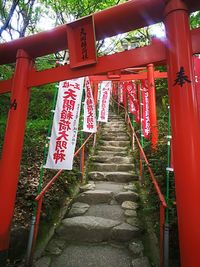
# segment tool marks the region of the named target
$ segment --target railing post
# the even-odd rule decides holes
[[[16,195],[18,180],[20,169],[20,164],[22,152],[25,128],[30,96],[30,91],[27,87],[27,83],[29,72],[32,67],[32,61],[29,56],[24,50],[20,49],[17,53],[17,57],[11,92],[11,97],[10,108],[7,121],[7,125],[5,135],[1,158],[0,171],[0,242],[0,265],[1,267],[5,266],[5,254],[8,249],[9,245],[9,234],[14,207]]]
[[[95,132],[94,134],[93,144],[93,148],[95,148],[96,144],[96,140],[97,136]]]
[[[169,225],[170,224],[166,223],[164,225],[164,237],[163,252],[164,256],[163,254],[163,267],[169,267]]]
[[[81,174],[82,172],[81,180],[81,184],[83,182],[84,174],[84,168],[85,154],[85,146],[83,146],[81,152]]]
[[[27,259],[26,260],[26,264],[25,266],[27,267],[32,266],[33,260],[33,256],[36,244],[38,234],[40,219],[41,211],[42,207],[43,197],[41,197],[37,203],[37,209],[35,221],[34,230],[33,235],[32,244],[30,244],[31,249],[29,250],[31,251],[28,251]]]
[[[162,204],[161,202],[160,204],[160,267],[165,267],[163,266],[164,260],[163,262],[164,258],[164,230],[165,214],[165,209]]]

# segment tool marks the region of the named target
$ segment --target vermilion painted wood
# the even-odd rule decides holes
[[[156,74],[155,76],[154,68],[153,64],[148,64],[147,67],[147,75],[148,83],[149,101],[149,106],[151,131],[151,138],[152,148],[155,149],[156,149],[158,140],[158,131],[157,120],[156,101],[155,83],[154,81]]]
[[[119,78],[113,79],[108,79],[110,78],[106,75],[100,75],[90,76],[90,79],[94,81],[101,81],[108,80],[119,81],[123,81],[136,80],[147,79],[147,72],[140,72],[142,73],[134,74],[121,74]],[[155,72],[154,78],[167,78],[167,72],[163,72],[155,71],[154,74]]]
[[[44,70],[39,72],[32,70],[30,74],[31,78],[29,82],[29,86],[37,86],[41,85],[62,80],[89,75],[104,73],[109,71],[131,67],[144,66],[151,63],[156,64],[166,64],[166,51],[163,43],[157,40],[157,41],[148,46],[127,51],[119,53],[105,57],[100,57],[100,66],[89,67],[82,69],[74,71],[70,70],[69,66],[62,66],[48,70]],[[200,27],[191,31],[192,38],[192,42],[193,54],[200,53]],[[6,81],[0,81],[0,94],[3,93],[9,92],[11,87],[11,79]],[[110,64],[105,67],[105,72],[102,66],[111,60]],[[41,79],[39,78],[44,75],[46,76]],[[133,62],[132,57],[135,57]],[[34,80],[38,78],[40,80]],[[138,58],[140,54],[140,59]],[[124,61],[121,59],[124,58]]]
[[[71,70],[68,65],[50,69],[37,72],[33,69],[30,74],[31,78],[29,82],[29,86],[36,86],[67,79],[89,75],[104,73],[109,71],[131,67],[144,66],[151,63],[156,64],[166,64],[166,50],[163,43],[157,40],[148,46],[127,51],[104,57],[101,57],[97,60],[100,60],[100,66],[92,66],[82,69],[74,71]],[[200,27],[191,31],[192,38],[192,42],[193,54],[200,53]],[[11,79],[6,81],[0,81],[0,94],[3,93],[9,92],[11,85]],[[111,60],[110,64],[105,66],[105,72],[103,66],[110,60]],[[41,79],[40,81],[40,77],[44,75],[46,76]],[[133,62],[132,57],[135,57]],[[124,58],[124,61],[121,60]]]
[[[148,46],[127,51],[107,56],[99,57],[98,60],[98,64],[94,66],[90,66],[74,70],[71,69],[69,65],[64,65],[49,69],[41,71],[37,71],[33,69],[29,72],[28,85],[30,87],[37,86],[69,79],[103,73],[115,70],[123,69],[129,67],[135,66],[146,65],[152,63],[164,62],[166,57],[165,46],[164,48],[163,43],[157,40],[152,43],[152,44]],[[0,81],[0,93],[8,92],[11,87],[11,80],[6,81]]]
[[[20,164],[23,145],[25,127],[28,110],[29,102],[29,90],[27,87],[27,79],[29,71],[32,66],[32,62],[27,53],[20,49],[17,54],[16,68],[14,74],[11,92],[11,103],[17,104],[11,108],[10,108],[8,116],[7,123],[1,157],[0,174],[0,216],[1,220],[0,227],[0,251],[7,250],[9,245],[9,233],[12,219],[17,188],[18,178],[20,170]]]
[[[163,21],[163,14],[165,5],[165,1],[161,0],[132,0],[120,5],[118,5],[94,14],[94,20],[96,36],[96,39],[99,40],[132,30],[133,30],[159,22]],[[4,44],[0,44],[0,64],[15,62],[16,54],[18,49],[21,48],[27,51],[33,58],[57,52],[57,51],[66,50],[67,46],[67,25],[62,25],[51,30],[43,32],[27,37],[15,40]],[[187,0],[190,12],[195,11],[200,9],[200,1],[194,0]]]
[[[197,100],[195,93],[194,74],[192,54],[193,55],[187,8],[181,0],[170,0],[165,11],[166,16],[165,23],[167,33],[168,45],[167,61],[168,69],[168,79],[171,120],[173,151],[175,179],[176,196],[178,216],[179,236],[181,260],[181,267],[197,267],[200,263],[199,247],[200,239],[200,211],[199,213],[200,200],[200,123],[198,115]],[[177,74],[182,67],[184,69],[184,73],[191,82],[186,81],[182,86],[176,82]]]

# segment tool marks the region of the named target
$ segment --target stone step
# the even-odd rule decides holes
[[[104,141],[103,140],[102,145],[107,146],[125,147],[129,145],[130,145],[130,141],[123,141],[119,140],[121,141],[117,140],[112,140],[110,141]]]
[[[139,257],[141,258],[133,259],[132,262],[132,267],[150,267],[150,265],[149,261],[147,257]]]
[[[123,134],[118,134],[117,132],[114,134],[106,134],[102,135],[101,140],[110,141],[114,141],[112,140],[119,141],[129,141],[130,139],[128,135],[125,134],[121,135]]]
[[[121,223],[120,221],[108,219],[92,216],[76,216],[78,217],[68,218],[64,219],[61,224],[56,231],[59,238],[67,241],[90,242],[100,242],[112,240],[119,241],[129,241],[136,237],[138,237],[141,233],[140,229],[129,224],[125,223]]]
[[[114,134],[118,133],[117,134],[121,133],[126,134],[127,133],[127,129],[125,127],[121,128],[123,127],[107,127],[103,129],[103,132],[107,134],[109,134],[116,133]]]
[[[117,122],[113,123],[115,122],[109,122],[105,124],[104,123],[103,128],[105,128],[108,127],[106,128],[113,127],[126,127],[126,124],[125,123]]]
[[[126,132],[126,127],[125,126],[117,125],[106,125],[102,128],[106,131],[110,130],[108,131],[113,131],[117,130]]]
[[[92,244],[68,244],[61,255],[53,258],[51,266],[54,267],[132,267],[131,261],[132,259],[130,251],[125,247],[115,246],[108,244],[96,244],[90,243]],[[41,267],[41,265],[36,266]],[[142,266],[145,267],[147,266]]]
[[[109,157],[114,157],[118,156],[120,157],[125,156],[126,158],[127,154],[127,151],[105,151],[107,152],[99,150],[97,152],[97,156],[105,156],[105,155]]]
[[[122,151],[123,152],[127,151],[127,147],[122,147],[118,146],[120,147],[115,146],[117,147],[111,146],[104,146],[102,145],[98,148],[102,151],[106,151],[107,153],[107,151],[120,152]]]
[[[130,157],[125,157],[119,156],[107,155],[103,156],[95,155],[97,156],[93,156],[89,159],[92,159],[90,160],[94,162],[105,163],[115,163],[126,164],[134,162],[132,161],[134,160]]]
[[[124,222],[126,219],[125,213],[123,209],[122,209],[120,205],[114,205],[102,204],[98,204],[96,205],[91,205],[85,214],[85,216],[90,216],[101,217],[107,219],[118,220],[116,221]]]
[[[74,200],[77,202],[86,203],[90,205],[93,204],[106,203],[110,203],[113,198],[113,192],[108,190],[100,190],[94,189],[96,190],[89,190],[82,193]]]
[[[86,213],[90,206],[86,203],[79,202],[75,202],[71,207],[71,208],[65,217],[72,217],[84,215]]]
[[[124,190],[124,185],[125,187],[124,183],[108,182],[109,181],[104,182],[106,181],[96,181],[95,184],[96,189],[99,190],[107,190],[111,191],[115,194],[122,191],[126,190],[125,188]],[[126,186],[128,186],[127,183]]]
[[[120,164],[114,163],[116,164],[110,163],[111,164],[107,163],[93,163],[92,169],[95,171],[100,171],[104,172],[111,171],[115,172],[120,171],[126,171],[124,172],[133,171],[134,169],[134,164]]]
[[[116,127],[121,126],[125,127],[127,125],[123,122],[109,122],[105,124],[104,127],[108,126],[107,127],[113,126],[111,127]]]
[[[91,180],[98,181],[110,181],[114,182],[123,183],[124,181],[124,183],[138,180],[138,176],[135,174],[127,172],[102,172],[92,171],[94,172],[89,172],[88,175]]]
[[[121,204],[126,201],[134,201],[132,202],[138,201],[139,197],[137,193],[132,191],[128,191],[124,192],[123,191],[118,193],[115,196],[115,200],[119,203]]]

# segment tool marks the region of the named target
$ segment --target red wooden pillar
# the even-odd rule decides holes
[[[148,86],[149,98],[149,103],[150,119],[151,131],[152,135],[151,136],[152,148],[155,149],[156,149],[157,145],[158,137],[157,116],[156,107],[156,95],[155,91],[154,72],[154,68],[153,64],[148,64],[147,69]]]
[[[183,1],[179,0],[170,0],[166,6],[165,11],[165,23],[168,41],[167,46],[168,79],[169,87],[169,95],[171,115],[171,122],[173,142],[174,169],[175,173],[176,192],[177,204],[181,262],[181,267],[197,267],[200,263],[199,247],[200,241],[200,153],[200,123],[198,117],[197,101],[195,91],[192,55],[191,40],[188,17],[188,11]]]
[[[15,70],[11,92],[11,97],[10,108],[7,121],[7,125],[5,135],[4,142],[2,150],[0,172],[0,262],[9,246],[9,234],[11,222],[13,215],[15,201],[17,188],[18,178],[20,170],[20,163],[23,145],[24,136],[26,120],[28,111],[29,99],[29,90],[27,87],[27,82],[29,71],[32,66],[32,61],[29,57],[26,52],[20,49],[17,54],[16,66]],[[4,266],[2,262],[0,265]]]

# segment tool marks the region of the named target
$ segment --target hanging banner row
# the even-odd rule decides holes
[[[92,90],[90,81],[88,76],[85,78],[80,78],[67,81],[63,81],[59,83],[59,87],[57,101],[55,109],[54,115],[47,159],[44,167],[51,169],[61,169],[72,170],[73,164],[74,153],[76,145],[78,130],[81,106],[81,102],[82,98],[83,88],[85,88],[84,114],[83,125],[83,132],[94,133],[97,131],[96,120],[96,112]],[[106,81],[101,83],[100,88],[99,114],[98,121],[101,122],[107,122],[108,120],[109,105],[111,88],[111,81]]]
[[[96,133],[97,129],[96,120],[96,111],[92,88],[89,77],[81,78],[60,82],[59,85],[58,95],[54,115],[47,159],[44,167],[51,169],[62,169],[71,170],[73,166],[73,161],[77,138],[81,106],[82,95],[84,90],[85,99],[83,104],[84,106],[83,126],[82,131],[90,133]],[[134,115],[135,122],[139,123],[141,119],[142,131],[145,138],[150,138],[150,133],[149,106],[148,93],[148,89],[146,85],[146,81],[142,81],[139,85],[139,91],[141,91],[141,105],[138,96],[138,85],[133,81],[126,82],[118,84],[118,87],[114,86],[115,84],[110,81],[104,81],[100,83],[99,97],[98,120],[100,122],[107,122],[108,120],[110,95],[111,97],[111,90],[114,98],[118,94],[118,102],[127,107],[130,113]],[[140,111],[140,104],[142,108]]]

